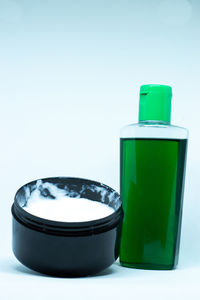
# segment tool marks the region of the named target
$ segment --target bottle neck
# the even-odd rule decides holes
[[[159,120],[139,120],[139,124],[144,125],[162,125],[169,126],[170,124],[170,122]]]

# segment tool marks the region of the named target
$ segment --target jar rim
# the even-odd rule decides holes
[[[19,188],[15,195],[14,200],[12,207],[12,214],[18,221],[24,225],[36,230],[47,233],[51,234],[72,236],[79,235],[89,235],[109,230],[117,225],[122,221],[123,215],[123,211],[120,196],[115,190],[108,186],[99,182],[87,179],[75,177],[47,177],[49,178],[38,179],[44,182],[49,182],[54,183],[63,181],[65,184],[69,182],[73,182],[81,184],[91,184],[106,189],[108,193],[114,193],[115,197],[118,202],[118,208],[111,214],[103,218],[87,221],[75,222],[71,222],[59,221],[51,220],[39,217],[30,213],[25,210],[20,205],[18,201],[18,197],[19,193],[23,192],[24,188],[36,184],[37,180],[32,181],[26,184]],[[93,198],[89,200],[94,200]]]

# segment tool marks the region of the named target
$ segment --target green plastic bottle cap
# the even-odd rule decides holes
[[[142,85],[140,88],[140,92],[139,113],[139,121],[152,120],[162,121],[170,123],[171,117],[171,107],[172,89],[170,86],[164,85],[152,84],[148,84],[150,85]]]

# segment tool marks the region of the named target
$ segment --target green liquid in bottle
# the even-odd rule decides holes
[[[120,251],[120,262],[123,266],[150,269],[173,269],[177,263],[179,248],[182,208],[185,163],[187,139],[174,140],[176,139],[121,138],[121,172],[120,187],[124,213]]]

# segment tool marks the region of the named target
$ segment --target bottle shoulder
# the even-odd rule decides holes
[[[179,139],[188,139],[188,130],[185,128],[167,123],[163,122],[153,122],[145,121],[147,122],[142,122],[128,125],[123,127],[120,132],[120,137],[123,138],[150,138]]]

